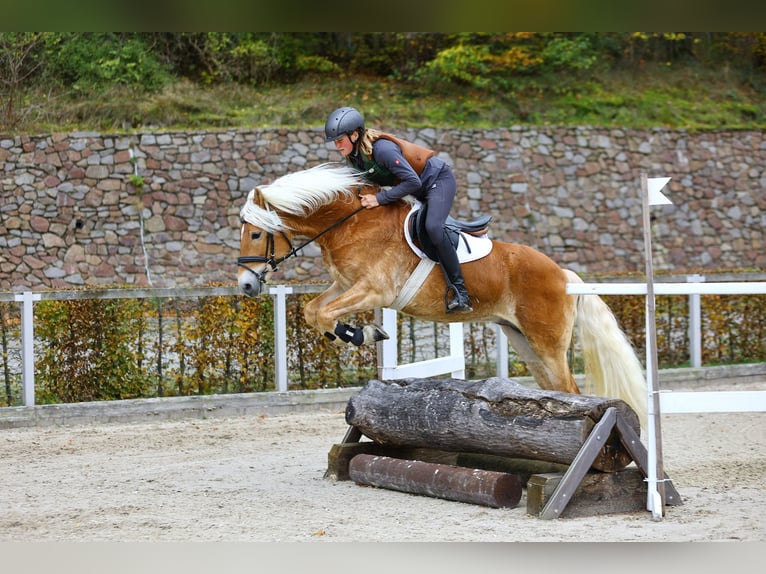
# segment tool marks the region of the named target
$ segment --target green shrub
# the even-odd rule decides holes
[[[18,358],[12,357],[11,342],[12,338],[20,336],[20,324],[21,320],[18,305],[13,303],[0,302],[0,360],[2,364],[0,371],[2,378],[4,400],[0,401],[0,405],[11,406],[15,405],[21,394],[21,373],[14,373],[11,369],[11,360],[18,362]]]
[[[122,85],[144,91],[152,92],[158,90],[170,82],[171,77],[167,68],[158,60],[156,55],[144,42],[140,37],[128,34],[124,36],[116,33],[56,33],[48,35],[46,76],[53,81],[60,82],[78,92],[88,92],[115,85]]]
[[[35,306],[36,322],[36,333],[42,343],[42,352],[36,360],[36,395],[40,403],[76,402],[140,397],[145,395],[144,378],[136,360],[137,337],[144,319],[140,300],[132,299],[102,300],[92,299],[61,301],[42,301]]]
[[[209,296],[162,299],[90,299],[38,302],[35,307],[37,397],[39,404],[161,396],[275,391],[274,303],[272,297]],[[376,346],[337,346],[306,325],[303,313],[304,305],[317,295],[313,293],[287,297],[287,338],[288,388],[295,389],[359,386],[377,376]],[[702,299],[702,365],[766,361],[766,306],[761,295],[722,296],[704,295]],[[659,368],[671,368],[689,365],[688,296],[657,296],[655,306]],[[400,362],[405,363],[448,354],[449,342],[446,324],[430,324],[399,314],[397,328]],[[480,379],[496,375],[495,330],[492,324],[466,323],[464,333],[467,379]],[[20,373],[13,371],[19,360],[9,341],[20,336],[18,304],[2,304],[0,373],[4,373],[6,404],[12,405],[21,403]],[[645,298],[626,295],[603,296],[640,357],[645,362]],[[509,377],[529,376],[526,365],[509,349]],[[574,372],[583,372],[576,339],[569,353]],[[354,325],[374,322],[373,310],[353,318]]]

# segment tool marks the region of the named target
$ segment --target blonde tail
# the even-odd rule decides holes
[[[575,324],[583,355],[585,374],[585,393],[594,395],[621,399],[631,406],[638,416],[642,427],[646,429],[647,419],[647,390],[644,370],[634,349],[632,344],[620,327],[615,316],[599,295],[578,295],[577,315]],[[567,271],[569,283],[582,283],[581,279],[571,271]]]

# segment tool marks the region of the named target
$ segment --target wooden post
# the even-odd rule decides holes
[[[642,172],[641,179],[643,206],[643,226],[645,249],[645,267],[647,291],[646,300],[646,339],[647,365],[646,369],[649,415],[647,434],[650,445],[649,452],[649,469],[647,499],[647,508],[652,511],[654,519],[660,519],[664,514],[665,496],[664,491],[660,413],[660,401],[657,387],[658,379],[655,308],[651,232],[649,208],[649,191],[647,175]]]

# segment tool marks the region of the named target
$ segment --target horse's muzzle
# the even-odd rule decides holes
[[[249,297],[255,297],[261,294],[265,279],[261,274],[246,268],[238,274],[238,282],[240,290],[243,294]]]

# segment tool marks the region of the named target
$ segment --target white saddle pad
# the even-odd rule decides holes
[[[468,262],[480,259],[486,256],[491,252],[493,245],[492,241],[487,234],[479,237],[466,233],[460,232],[460,238],[457,249],[457,253],[460,263]],[[416,253],[422,260],[429,257],[418,247],[414,243],[409,230],[409,223],[412,216],[420,207],[420,204],[414,204],[404,221],[404,234],[407,242],[414,253]]]

